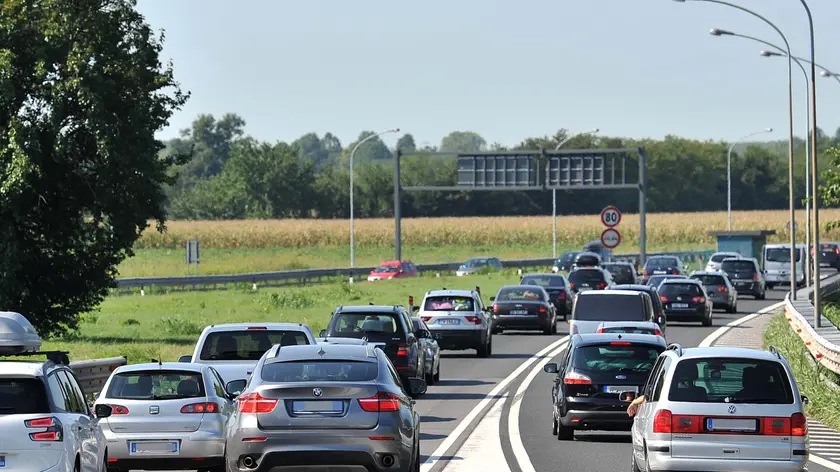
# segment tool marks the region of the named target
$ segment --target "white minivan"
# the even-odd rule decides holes
[[[790,283],[791,267],[791,257],[790,244],[770,244],[764,246],[763,256],[765,273],[766,284],[769,289],[777,285]],[[806,246],[803,244],[796,244],[795,260],[796,280],[797,285],[804,285],[805,275]]]

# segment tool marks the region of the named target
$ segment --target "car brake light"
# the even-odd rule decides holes
[[[666,303],[668,302],[668,298],[665,296],[660,296],[660,300],[662,303]]]
[[[29,420],[25,420],[24,423],[27,428],[46,428],[46,430],[44,431],[29,433],[30,440],[42,442],[55,442],[63,440],[62,435],[63,428],[62,425],[58,419],[54,417],[49,417],[47,418],[40,418]]]
[[[584,375],[575,372],[571,372],[564,377],[564,383],[572,385],[589,385],[592,383],[590,378]]]
[[[604,328],[600,327],[596,330],[596,334],[599,334],[604,333]]]
[[[722,286],[718,287],[717,291],[720,292],[726,293],[727,292],[727,288],[725,286]]]
[[[664,337],[663,333],[659,330],[661,329],[655,329],[655,335],[657,336]]]
[[[697,303],[705,303],[705,297],[699,296],[697,296],[692,298],[692,302]]]
[[[431,320],[433,318],[430,316],[423,316],[421,317],[424,322],[427,322]]]
[[[545,313],[547,312],[547,308],[543,306],[540,306],[539,309],[539,313]]]
[[[239,412],[246,413],[268,413],[272,412],[278,403],[278,399],[269,399],[263,397],[257,392],[241,395],[238,400],[238,406]]]
[[[601,282],[597,284],[596,288],[599,289],[604,289],[607,287],[607,283],[605,282]]]
[[[835,254],[840,255],[840,246],[835,246]]]
[[[371,397],[357,399],[361,409],[367,412],[391,412],[398,411],[400,407],[400,398],[397,396],[388,392],[384,392],[380,391],[375,395]]]
[[[26,428],[38,428],[51,427],[54,425],[54,421],[52,417],[47,418],[43,418],[28,420],[24,421]]]
[[[127,407],[120,405],[111,404],[107,406],[110,406],[112,409],[112,415],[124,415],[129,414],[129,411]]]
[[[570,288],[574,289],[576,285],[574,282],[569,282]]]
[[[56,431],[46,431],[48,432],[30,433],[29,435],[31,440],[36,441],[52,441],[50,442],[58,441],[62,441],[60,432]]]
[[[630,342],[622,341],[620,342],[611,342],[610,345],[617,346],[630,346],[631,344]]]
[[[251,327],[248,327],[247,330],[258,330],[262,331],[263,330],[267,330],[267,328],[266,327],[262,327],[255,326]]]
[[[700,433],[702,430],[702,417],[691,415],[671,415],[671,429],[673,433]],[[664,412],[669,410],[660,410]]]
[[[807,436],[808,430],[806,417],[801,413],[794,413],[791,417],[791,436]]]
[[[465,316],[466,321],[473,324],[477,325],[481,325],[482,321],[480,317],[476,316]]]
[[[670,410],[664,409],[662,410],[658,410],[654,418],[653,427],[653,433],[672,433],[672,414]]]
[[[409,353],[408,350],[408,346],[405,344],[399,344],[397,352],[397,356],[402,357],[407,357]]]
[[[759,281],[759,275],[758,273],[754,273],[753,278],[754,281]]]
[[[679,273],[677,269],[673,269],[672,271],[672,275],[678,275]]]
[[[791,418],[777,417],[767,417],[762,419],[761,432],[763,435],[782,436],[791,436]]]
[[[207,413],[215,413],[219,412],[219,408],[217,404],[212,402],[207,402],[205,403],[195,403],[186,405],[181,408],[180,412],[186,414],[192,414],[196,413],[200,414]]]

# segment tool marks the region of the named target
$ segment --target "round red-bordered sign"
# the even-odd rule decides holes
[[[620,244],[621,240],[621,236],[619,232],[614,228],[606,228],[602,233],[600,239],[603,246],[607,248],[612,249],[616,247]]]
[[[609,228],[615,227],[621,222],[622,216],[621,212],[617,207],[613,206],[608,206],[604,208],[600,214],[602,224]]]

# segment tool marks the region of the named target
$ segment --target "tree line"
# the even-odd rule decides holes
[[[187,162],[171,169],[175,183],[167,186],[168,212],[171,219],[324,218],[347,218],[349,213],[349,155],[356,143],[375,133],[363,130],[355,141],[344,145],[335,135],[308,133],[292,142],[266,143],[247,136],[245,119],[233,113],[218,117],[201,115],[179,137],[166,142],[163,157],[181,156]],[[583,135],[572,138],[562,149],[623,148],[645,147],[647,158],[648,212],[716,211],[726,209],[727,181],[727,154],[729,143],[722,141],[700,141],[671,135],[661,140]],[[456,153],[509,150],[498,143],[488,143],[485,138],[472,131],[455,131],[442,138],[439,146],[418,146],[410,133],[402,135],[392,150],[377,136],[358,148],[354,156],[355,214],[359,217],[389,217],[393,215],[393,154],[397,148],[402,151],[402,185],[456,185],[457,173]],[[732,208],[739,210],[783,209],[788,207],[787,141],[750,143],[737,147],[732,157]],[[550,214],[552,202],[548,192],[464,192],[404,193],[401,207],[405,217],[527,215]],[[559,214],[592,214],[609,204],[617,204],[630,213],[639,210],[636,190],[563,191],[558,194]],[[552,136],[528,137],[510,150],[552,149],[570,134],[563,128]],[[795,195],[800,204],[805,197],[805,141],[796,139]],[[818,129],[819,150],[840,144],[840,127],[832,137]],[[820,156],[822,169],[833,164],[825,151]],[[432,153],[452,153],[447,156]]]

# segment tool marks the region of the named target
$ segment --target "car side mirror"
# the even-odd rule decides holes
[[[319,333],[319,337],[326,337],[326,333],[327,333],[325,329],[321,329]]]
[[[419,312],[420,308],[419,306],[413,306],[412,309],[413,312]]]
[[[413,396],[418,395],[422,395],[426,393],[428,386],[425,380],[417,378],[410,378],[409,383],[410,394]]]
[[[190,355],[182,355],[181,357],[180,355],[178,362],[181,363],[190,363],[192,360],[192,356]]]
[[[496,298],[495,296],[492,296],[488,299],[492,302],[494,302]]]
[[[809,401],[808,397],[804,395],[801,396],[801,400],[803,404],[804,405],[808,405]]]
[[[558,365],[555,363],[549,363],[543,366],[545,367],[543,368],[546,373],[555,374],[559,372]]]
[[[94,408],[94,413],[97,418],[107,418],[111,416],[113,412],[112,407],[106,404],[97,404]]]
[[[243,379],[234,380],[227,383],[225,389],[227,394],[233,397],[238,397],[245,388],[247,384],[247,380]]]

